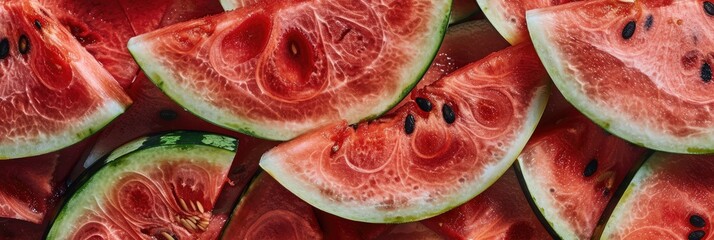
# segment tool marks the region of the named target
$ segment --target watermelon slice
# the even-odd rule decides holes
[[[403,0],[384,5],[380,2],[327,1],[295,3],[291,2],[258,4],[198,20],[185,22],[132,38],[128,46],[137,61],[154,83],[186,109],[220,126],[267,139],[286,140],[308,131],[342,119],[352,123],[379,115],[400,101],[416,83],[430,63],[442,39],[448,17],[449,1]]]
[[[0,218],[10,218],[27,221],[38,224],[42,222],[46,208],[47,197],[51,196],[53,189],[52,184],[52,178],[57,162],[46,159],[37,158],[35,159],[17,159],[0,162]]]
[[[222,239],[320,239],[322,234],[312,207],[295,196],[284,188],[268,174],[262,173],[255,178],[231,216],[230,221],[224,230]]]
[[[631,171],[642,162],[647,151],[609,134],[575,110],[570,115],[548,125],[540,126],[518,159],[520,170],[533,202],[555,232],[564,239],[590,239],[604,210],[620,184]]]
[[[714,34],[714,17],[708,13],[704,1],[639,1],[635,4],[623,1],[598,0],[573,3],[549,8],[529,11],[527,21],[534,44],[543,62],[555,83],[567,100],[595,122],[614,134],[638,145],[669,152],[692,153],[714,152],[714,95],[709,94],[714,87],[711,82],[711,67],[714,62]]]
[[[483,13],[503,37],[512,44],[517,44],[529,40],[529,36],[526,21],[526,12],[529,10],[550,7],[578,0],[492,0],[476,0]]]
[[[172,132],[156,136],[141,138],[126,144],[112,152],[103,162],[98,163],[96,172],[81,179],[75,187],[71,196],[61,209],[48,232],[47,239],[171,239],[215,239],[218,235],[224,219],[213,216],[211,211],[217,196],[225,181],[228,170],[235,155],[237,144],[235,139],[223,136],[196,132]]]
[[[504,174],[500,179],[485,191],[466,203],[441,215],[421,221],[423,224],[448,239],[504,239],[533,240],[549,239],[550,235],[542,225],[530,208],[516,176],[515,171],[511,169]]]
[[[221,6],[219,2],[214,0],[154,0],[150,1],[140,0],[118,0],[127,16],[135,33],[140,34],[152,31],[160,27],[170,25],[181,22],[199,18],[222,12]]]
[[[15,158],[38,155],[66,147],[83,139],[95,132],[122,112],[131,102],[113,78],[61,25],[49,12],[33,1],[6,1],[0,7],[0,18],[5,19],[0,30],[0,91],[0,116],[0,136],[0,159]]]
[[[352,127],[343,122],[329,126],[278,146],[263,155],[260,165],[290,191],[317,208],[347,219],[368,222],[405,222],[419,220],[436,215],[462,204],[487,188],[511,165],[533,131],[546,103],[548,94],[548,78],[531,45],[523,44],[493,54],[483,60],[465,67],[450,76],[412,94],[413,101],[388,116]]]
[[[714,155],[679,155],[664,153],[656,153],[640,168],[612,213],[608,221],[601,239],[712,239],[712,222],[714,214],[714,178],[711,174],[714,170]]]
[[[123,9],[117,0],[39,0],[44,6],[48,8],[75,37],[112,75],[122,87],[127,88],[133,81],[139,69],[138,65],[133,60],[126,46],[126,42],[135,34]]]

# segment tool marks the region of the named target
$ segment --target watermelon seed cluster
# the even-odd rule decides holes
[[[691,225],[697,228],[702,228],[706,225],[706,221],[700,216],[695,214],[691,216],[690,215],[689,221]],[[706,232],[702,230],[695,230],[688,235],[688,239],[691,240],[699,240],[703,238],[706,234]]]
[[[622,38],[626,40],[630,39],[634,34],[636,29],[636,22],[634,21],[629,21],[625,26],[623,29],[622,34]]]
[[[42,24],[41,23],[37,18],[34,22],[34,26],[38,29],[36,30],[40,30],[41,32],[42,28]]]
[[[18,49],[21,54],[26,54],[29,52],[30,48],[30,42],[26,35],[24,35],[24,34],[20,36],[18,43]]]
[[[6,38],[2,38],[4,39],[0,40],[0,59],[4,59],[8,57],[9,56],[10,48],[10,44],[8,39]]]
[[[712,71],[711,67],[708,63],[704,62],[702,65],[701,70],[701,77],[703,81],[708,83],[709,82],[712,80]]]
[[[444,104],[442,107],[442,114],[444,119],[447,124],[451,124],[455,122],[456,118],[456,116],[454,112],[451,107],[447,104]]]
[[[585,177],[589,177],[593,175],[594,175],[597,170],[598,166],[598,162],[597,159],[592,159],[586,166],[584,170],[583,175]]]
[[[412,114],[408,114],[405,120],[405,122],[404,129],[406,134],[409,135],[413,133],[415,129],[415,119],[413,115]]]

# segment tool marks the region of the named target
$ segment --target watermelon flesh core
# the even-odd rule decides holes
[[[664,153],[656,153],[648,159],[644,165],[640,168],[609,218],[601,239],[711,239],[711,223],[714,216],[714,178],[711,174],[714,169],[714,158],[710,155],[680,155]],[[703,226],[694,225],[690,219],[695,216],[700,217],[704,222]],[[695,231],[701,231],[705,234],[700,238],[690,238]]]
[[[529,40],[529,36],[526,21],[526,12],[532,9],[536,9],[568,3],[577,0],[522,0],[518,1],[510,0],[477,0],[478,4],[485,15],[502,36],[509,42],[514,45]]]
[[[296,3],[290,2],[254,5],[198,20],[185,22],[132,38],[129,42],[129,49],[151,80],[177,102],[190,111],[218,125],[258,137],[279,140],[286,140],[308,131],[345,118],[352,123],[381,114],[400,101],[421,76],[433,57],[442,38],[449,10],[448,0],[430,1],[405,0],[383,5],[377,2],[359,3],[353,1],[307,2]],[[332,22],[325,26],[321,21]]]
[[[216,135],[188,132],[186,133],[170,133],[149,138],[144,138],[128,143],[111,153],[106,160],[106,164],[77,188],[57,216],[48,235],[48,239],[88,239],[92,238],[109,239],[167,239],[166,234],[176,239],[216,239],[225,220],[223,216],[213,216],[211,211],[222,187],[235,154],[235,139]]]
[[[284,188],[268,174],[261,173],[253,182],[247,192],[242,198],[232,215],[230,221],[223,232],[223,239],[319,239],[322,235],[315,215],[311,206],[301,200]]]
[[[713,85],[708,80],[711,76],[709,69],[714,60],[714,36],[708,33],[713,32],[714,18],[705,12],[703,1],[644,1],[638,4],[604,0],[581,2],[528,12],[528,23],[533,41],[539,54],[555,83],[567,100],[595,122],[614,134],[638,145],[663,151],[685,153],[701,153],[714,151],[714,112],[714,95],[710,94]],[[625,34],[629,24],[632,32]]]
[[[62,24],[111,74],[122,87],[127,88],[133,81],[139,69],[138,65],[132,58],[126,46],[126,42],[135,34],[130,23],[125,14],[124,10],[117,0],[105,0],[101,1],[91,0],[40,0],[40,2],[54,14]]]
[[[109,73],[61,26],[59,22],[36,3],[22,1],[4,3],[0,12],[0,18],[6,19],[5,25],[0,31],[0,36],[8,41],[8,53],[2,61],[0,72],[0,97],[4,99],[0,104],[0,135],[4,136],[0,141],[0,159],[27,157],[49,152],[71,145],[94,133],[122,112],[131,102]],[[41,27],[37,28],[36,20]]]
[[[317,208],[347,219],[368,222],[399,222],[414,221],[433,216],[466,202],[492,184],[513,162],[535,127],[547,100],[547,76],[531,45],[524,44],[498,52],[418,91],[412,98],[423,98],[430,102],[430,111],[422,110],[413,101],[390,115],[356,126],[356,130],[344,123],[329,126],[278,146],[263,155],[260,165],[290,191]],[[411,127],[406,127],[407,122],[412,122]]]
[[[550,236],[531,209],[519,184],[515,172],[511,168],[501,178],[485,191],[466,203],[441,215],[421,221],[423,224],[448,239],[509,239],[532,240],[549,239]]]
[[[532,198],[539,210],[558,235],[565,239],[590,239],[602,213],[620,184],[629,172],[642,160],[647,151],[609,134],[581,114],[573,111],[571,115],[549,125],[545,125],[538,129],[518,159],[521,172]]]

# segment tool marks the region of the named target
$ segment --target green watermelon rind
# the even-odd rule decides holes
[[[128,47],[133,57],[151,81],[173,100],[190,112],[202,119],[222,127],[262,139],[282,141],[289,140],[305,132],[318,128],[326,123],[318,124],[312,123],[313,127],[306,127],[307,123],[294,123],[280,122],[275,124],[254,122],[253,120],[238,117],[204,102],[194,100],[202,98],[187,90],[178,88],[161,76],[171,76],[170,71],[158,64],[155,57],[151,55],[151,44],[142,44],[140,35],[129,40]],[[414,57],[415,64],[406,64],[406,68],[401,72],[403,76],[400,85],[404,85],[399,92],[392,93],[392,98],[385,97],[381,106],[369,106],[371,113],[365,113],[360,116],[340,116],[352,123],[374,119],[386,113],[408,95],[427,71],[431,63],[436,56],[446,33],[449,21],[451,0],[442,0],[444,5],[442,10],[435,6],[432,19],[431,30],[433,31],[432,38],[425,39],[424,47],[416,47],[424,57]],[[354,115],[359,115],[355,111]]]
[[[637,201],[634,194],[640,192],[644,184],[650,176],[652,176],[657,165],[667,161],[669,154],[659,152],[652,155],[640,168],[632,179],[627,188],[617,203],[608,220],[600,237],[600,239],[609,239],[609,233],[615,232],[622,226],[618,220],[622,219],[620,216],[626,215],[631,208],[631,205]]]
[[[486,17],[503,38],[513,45],[515,45],[523,41],[523,39],[519,39],[517,34],[512,26],[506,23],[505,19],[502,18],[499,11],[494,11],[498,6],[493,6],[493,3],[499,1],[487,0],[477,0],[478,5]]]
[[[228,171],[236,154],[237,140],[233,138],[219,135],[197,132],[174,132],[170,133],[137,139],[122,146],[113,151],[105,161],[97,164],[101,164],[96,172],[92,173],[85,172],[85,178],[76,185],[76,189],[61,207],[56,217],[52,222],[48,230],[46,239],[69,239],[76,222],[87,213],[86,207],[98,202],[101,203],[102,199],[97,197],[113,190],[111,188],[117,179],[124,173],[129,171],[139,173],[152,167],[158,161],[171,161],[171,159],[190,159],[198,164],[207,164],[216,165],[225,170],[224,176]],[[216,139],[222,139],[225,141],[213,141]]]
[[[568,75],[564,68],[565,64],[558,56],[562,55],[550,41],[544,26],[541,22],[549,22],[553,19],[540,20],[545,17],[539,13],[541,9],[529,10],[526,14],[530,36],[537,53],[556,86],[565,98],[569,102],[588,118],[609,132],[638,146],[665,152],[692,154],[699,154],[714,153],[714,135],[708,136],[678,139],[647,128],[638,129],[630,124],[626,117],[617,118],[615,112],[607,109],[598,107],[585,96],[579,93],[578,88],[574,83],[575,77]],[[701,147],[702,143],[707,143],[712,147]]]
[[[0,145],[0,161],[4,160],[28,157],[36,156],[60,150],[77,143],[93,135],[109,124],[125,111],[128,106],[125,106],[119,102],[113,99],[105,99],[104,103],[94,110],[93,114],[85,117],[81,120],[76,121],[72,124],[66,126],[67,129],[58,134],[39,135],[31,141],[25,141],[11,145]]]
[[[484,172],[479,179],[466,184],[462,189],[469,189],[453,196],[450,200],[436,203],[415,203],[407,208],[388,211],[379,211],[377,206],[365,206],[345,205],[323,198],[319,189],[312,185],[304,183],[291,172],[281,167],[280,158],[272,156],[270,151],[263,155],[260,161],[260,166],[281,184],[294,194],[311,205],[323,211],[348,219],[355,221],[374,223],[402,223],[418,221],[441,214],[461,205],[481,193],[498,180],[511,166],[525,146],[530,137],[533,133],[543,113],[548,100],[550,87],[546,85],[536,90],[527,111],[525,123],[519,136],[515,138],[509,151],[504,154],[503,158],[495,162],[495,164],[484,168]]]

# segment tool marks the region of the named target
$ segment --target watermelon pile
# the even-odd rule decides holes
[[[564,0],[560,1],[464,0],[321,1],[307,0],[104,0],[17,0],[0,2],[0,178],[0,239],[500,239],[714,239],[711,224],[714,212],[714,103],[712,66],[714,62],[714,0]]]

